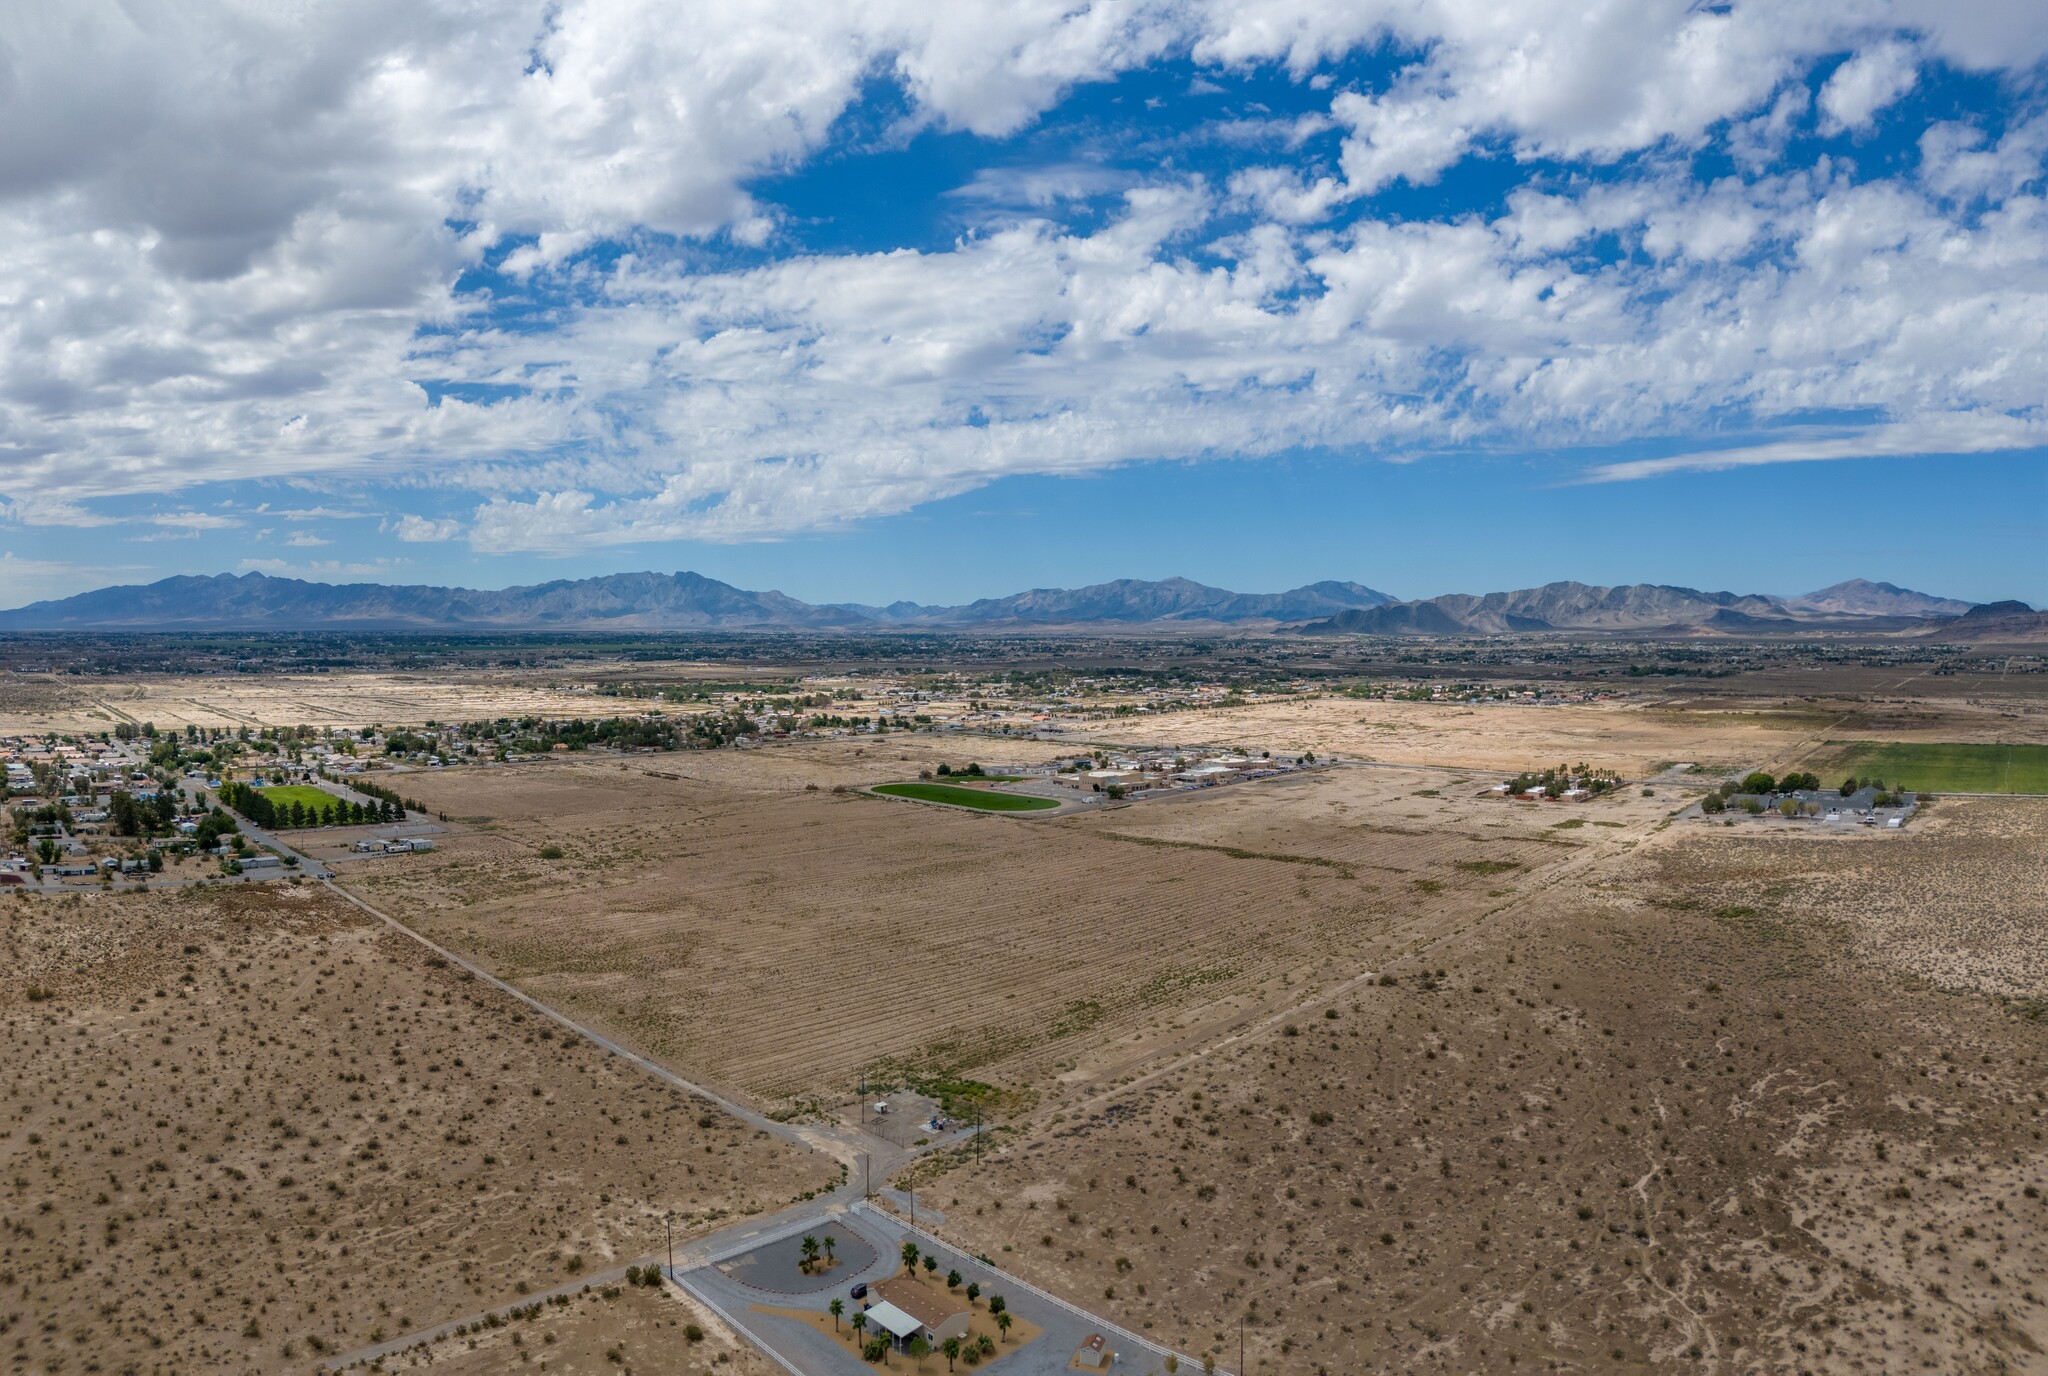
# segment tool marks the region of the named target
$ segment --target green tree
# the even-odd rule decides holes
[[[921,1366],[925,1358],[929,1356],[931,1351],[930,1343],[920,1334],[912,1338],[907,1349],[909,1356]]]
[[[935,1273],[939,1263],[935,1256],[926,1253],[921,1262],[928,1276]]]
[[[1013,1322],[1013,1317],[1008,1311],[998,1312],[994,1315],[994,1320],[1002,1334],[1005,1341]]]
[[[941,1351],[948,1361],[948,1368],[949,1372],[953,1370],[953,1364],[961,1352],[961,1340],[957,1337],[948,1337],[941,1345]]]
[[[970,1283],[967,1287],[966,1293],[971,1305],[978,1300],[981,1290],[979,1283]]]
[[[962,1281],[962,1275],[956,1268],[948,1272],[946,1282],[948,1290],[958,1288]]]
[[[989,1303],[989,1310],[992,1315],[1001,1315],[1007,1308],[1006,1298],[999,1294],[992,1294]]]
[[[1746,793],[1757,794],[1768,794],[1775,790],[1777,781],[1771,774],[1761,771],[1754,771],[1742,779],[1741,790]]]

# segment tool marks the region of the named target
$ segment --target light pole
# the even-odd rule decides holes
[[[667,1241],[667,1249],[669,1278],[673,1281],[675,1277],[673,1255],[672,1223],[674,1211],[670,1210],[665,1216],[665,1233]]]

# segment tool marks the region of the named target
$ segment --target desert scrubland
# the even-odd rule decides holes
[[[1838,739],[2026,741],[2041,734],[2034,704],[1900,679],[1858,699],[1727,692],[1537,707],[1315,698],[1117,718],[1049,741],[904,733],[649,754],[605,752],[387,776],[445,820],[432,853],[354,859],[329,846],[342,886],[531,995],[695,1080],[797,1120],[848,1113],[856,1081],[985,1081],[996,1125],[980,1162],[951,1150],[915,1168],[919,1194],[954,1241],[1115,1320],[1235,1370],[1240,1323],[1251,1373],[1593,1369],[2038,1371],[2048,1350],[2048,806],[2035,799],[1938,798],[1903,829],[1726,826],[1676,817],[1721,771],[1795,766]],[[648,1256],[671,1209],[694,1235],[839,1181],[838,1163],[762,1136],[560,1030],[313,884],[240,888],[0,899],[0,1026],[9,1040],[0,1140],[9,1209],[0,1247],[0,1342],[30,1370],[293,1370]],[[861,792],[947,764],[1035,763],[1073,753],[1077,740],[1338,753],[1339,766],[1058,816],[988,816]],[[762,1359],[673,1296],[602,1284],[528,1322],[441,1339],[432,1360],[455,1370],[756,1371]],[[1509,773],[1583,761],[1637,781],[1582,803],[1506,801],[1488,790]]]
[[[836,1162],[775,1142],[573,1038],[322,890],[281,885],[241,890],[0,901],[0,1036],[5,1036],[0,1161],[8,1208],[0,1248],[0,1338],[18,1364],[37,1371],[269,1371],[310,1369],[331,1356],[599,1273],[657,1250],[669,1210],[690,1233],[837,1180]]]
[[[1279,1026],[1037,1121],[986,1161],[927,1178],[922,1196],[947,1210],[950,1235],[1234,1369],[1242,1318],[1253,1370],[1374,1371],[1590,1368],[2012,1371],[2040,1369],[2048,1342],[2048,1199],[2047,968],[2034,956],[2047,914],[2038,881],[2015,901],[2008,888],[2048,840],[2038,804],[1951,803],[1913,851],[1870,843],[1846,861],[1834,841],[1732,847],[1711,833],[1673,837],[1608,862],[1386,971],[1389,978],[1301,1010]],[[1961,852],[1950,868],[1923,870],[1937,842]],[[2020,997],[2000,1002],[1976,991],[2001,984]]]

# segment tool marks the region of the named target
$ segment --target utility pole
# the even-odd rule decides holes
[[[1241,1315],[1240,1322],[1240,1364],[1238,1376],[1247,1376],[1245,1352],[1245,1331],[1246,1319]]]
[[[864,1130],[865,1124],[865,1073],[863,1067],[860,1073],[859,1087],[857,1091],[858,1097],[858,1107],[860,1124]]]
[[[673,1246],[672,1229],[673,1211],[671,1210],[665,1216],[665,1233],[667,1241],[668,1266],[670,1279],[674,1281],[675,1273],[673,1255]]]

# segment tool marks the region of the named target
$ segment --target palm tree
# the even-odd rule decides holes
[[[828,1306],[830,1312],[834,1319],[836,1334],[839,1326],[838,1321],[844,1310],[844,1301],[835,1297]]]
[[[914,1276],[920,1252],[916,1244],[911,1242],[905,1242],[902,1246],[901,1254],[904,1266],[909,1273]]]
[[[994,1353],[996,1345],[985,1333],[978,1336],[976,1340],[976,1347],[985,1357]]]
[[[950,1373],[953,1369],[953,1364],[961,1349],[961,1340],[957,1337],[949,1337],[941,1344],[941,1350],[947,1359]]]
[[[1007,1335],[1012,1325],[1013,1319],[1011,1314],[1005,1310],[994,1315],[994,1320],[1002,1334],[1004,1341],[1007,1341]]]
[[[818,1257],[820,1246],[818,1239],[813,1235],[806,1234],[802,1237],[800,1245],[801,1257],[800,1270],[807,1275]]]
[[[835,1263],[835,1256],[836,1238],[830,1234],[826,1234],[823,1239],[823,1252],[828,1267]]]
[[[854,1314],[850,1321],[857,1335],[863,1334],[868,1324],[868,1316],[863,1310]]]

